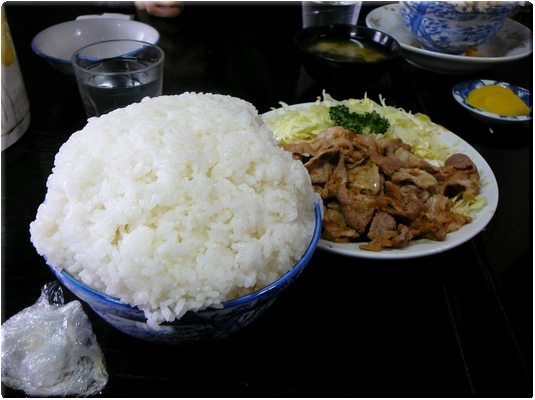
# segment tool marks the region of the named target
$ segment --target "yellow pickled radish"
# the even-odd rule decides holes
[[[467,98],[467,103],[475,107],[491,113],[507,116],[517,116],[529,114],[530,110],[523,100],[518,97],[511,89],[497,85],[491,85],[487,86],[483,86],[475,89],[470,92]]]

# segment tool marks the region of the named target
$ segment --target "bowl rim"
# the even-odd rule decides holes
[[[38,48],[39,40],[48,33],[52,32],[60,27],[72,25],[72,26],[83,25],[88,25],[97,21],[99,22],[96,23],[105,25],[111,22],[118,22],[122,24],[134,26],[138,27],[138,30],[141,27],[155,35],[154,43],[143,40],[144,41],[151,44],[158,45],[161,38],[160,33],[154,27],[139,21],[120,18],[87,18],[89,19],[72,20],[59,23],[46,28],[42,30],[33,37],[30,45],[32,50],[38,55],[50,61],[67,65],[72,65],[70,56],[69,59],[59,58],[53,56],[45,53]],[[104,40],[100,39],[92,43],[86,43],[72,52],[74,53],[85,46]],[[116,39],[105,39],[108,40],[118,40]]]
[[[401,0],[399,4],[414,13],[419,14],[426,14],[429,3],[436,3],[433,5],[439,6],[443,9],[451,9],[460,14],[464,14],[468,13],[476,15],[493,13],[490,11],[483,12],[477,7],[471,10],[466,10],[472,6],[468,5],[463,6],[467,9],[462,9],[463,5],[462,2],[427,1]],[[510,2],[495,2],[495,4],[487,4],[487,10],[504,9],[511,10],[509,9],[517,10],[520,6],[520,2],[516,1]],[[419,6],[423,3],[425,6],[423,9]]]
[[[109,39],[111,40],[106,40],[89,44],[75,51],[71,57],[71,64],[74,69],[78,71],[82,71],[86,73],[91,73],[91,71],[85,67],[79,65],[74,62],[78,54],[82,51],[92,46],[99,44],[105,44],[115,42],[128,42],[135,43],[146,46],[146,47],[155,49],[160,55],[157,61],[153,64],[136,70],[136,73],[142,73],[146,71],[159,66],[164,63],[165,57],[165,53],[157,44],[135,39]],[[121,71],[117,71],[115,72],[99,72],[99,75],[108,76],[122,75],[125,73]],[[111,58],[117,58],[134,54],[138,49],[135,51]],[[102,57],[98,58],[93,58],[87,57],[88,60],[94,61],[102,59]]]
[[[456,84],[452,89],[452,94],[454,98],[458,103],[471,112],[480,116],[497,121],[510,122],[517,122],[528,121],[532,119],[533,107],[528,105],[531,111],[529,114],[518,116],[508,116],[492,113],[468,104],[466,100],[467,95],[470,91],[480,87],[496,85],[508,88],[512,90],[517,96],[520,93],[527,95],[532,100],[532,95],[531,91],[519,86],[511,84],[507,82],[487,79],[474,79]]]
[[[364,25],[342,24],[327,24],[325,25],[315,25],[300,29],[294,36],[294,42],[299,48],[299,49],[307,54],[317,58],[341,64],[353,65],[358,64],[368,65],[379,64],[392,60],[399,56],[401,46],[397,39],[387,33]],[[334,29],[340,29],[345,33],[358,35],[358,33],[355,29],[363,32],[378,33],[388,38],[394,43],[394,50],[386,57],[379,60],[361,63],[345,60],[336,59],[318,55],[307,50],[302,44],[300,37],[312,31],[318,31],[318,33],[329,32]]]
[[[323,205],[319,201],[315,201],[314,208],[315,218],[313,234],[305,252],[296,264],[286,273],[270,284],[252,293],[233,299],[223,302],[218,305],[194,312],[199,313],[205,312],[238,306],[256,299],[268,292],[272,291],[281,286],[285,286],[289,280],[299,273],[308,263],[316,249],[319,242],[322,229],[323,209]],[[70,282],[75,286],[83,290],[96,297],[101,301],[111,303],[115,306],[124,310],[144,312],[137,307],[123,302],[117,298],[98,291],[88,286],[75,278],[65,270],[59,271],[55,268],[49,265],[54,274],[63,276],[61,277]]]

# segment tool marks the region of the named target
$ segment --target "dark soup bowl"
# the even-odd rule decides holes
[[[314,26],[303,29],[295,35],[294,40],[301,53],[303,66],[308,74],[319,83],[329,85],[337,85],[362,87],[370,85],[378,81],[391,67],[398,54],[400,47],[399,43],[391,36],[381,31],[361,26],[353,25],[333,24],[335,25]]]

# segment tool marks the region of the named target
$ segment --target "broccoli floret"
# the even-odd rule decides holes
[[[370,113],[366,112],[363,114],[359,114],[355,112],[350,112],[349,108],[345,105],[337,105],[329,108],[329,114],[331,119],[335,124],[358,134],[362,133],[365,127],[369,128],[370,133],[385,133],[390,126],[388,119],[383,117],[374,110]]]

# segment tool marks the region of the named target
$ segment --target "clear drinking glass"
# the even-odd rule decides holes
[[[356,25],[357,23],[362,3],[361,1],[302,1],[302,8],[303,28],[311,26],[337,24],[349,24]]]
[[[164,52],[156,45],[140,41],[125,39],[127,40],[113,40],[98,42],[87,46],[77,51],[71,59],[81,97],[88,117],[98,116],[140,101],[145,97],[156,97],[162,94],[164,56]]]

